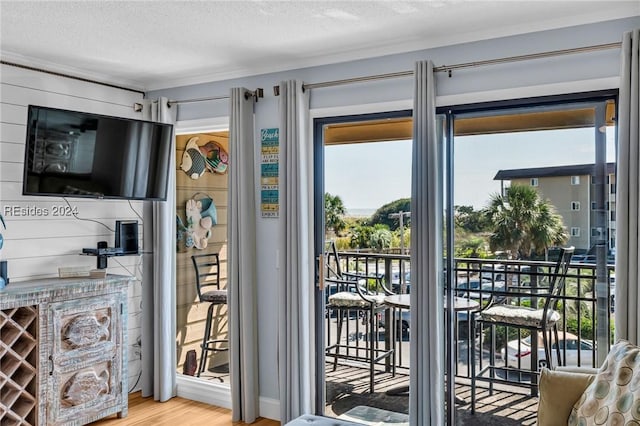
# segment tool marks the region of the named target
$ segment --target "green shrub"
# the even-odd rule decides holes
[[[522,339],[529,336],[530,332],[528,330],[502,326],[498,325],[495,328],[495,344],[496,352],[499,353],[500,349],[505,347],[506,342],[513,340]],[[488,346],[490,343],[490,337],[491,327],[485,327],[483,330],[483,337],[485,346],[489,347]],[[508,335],[505,335],[507,327],[508,329]]]
[[[338,251],[349,250],[351,247],[351,241],[350,237],[340,237],[335,239],[336,248]]]
[[[593,340],[594,336],[593,324],[591,318],[586,316],[581,316],[579,327],[578,326],[578,318],[574,315],[567,315],[566,324],[566,331],[581,337],[582,339],[586,339]]]

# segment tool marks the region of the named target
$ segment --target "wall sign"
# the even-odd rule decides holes
[[[279,191],[278,187],[279,183],[279,128],[267,128],[261,130],[261,213],[262,217],[279,217]]]

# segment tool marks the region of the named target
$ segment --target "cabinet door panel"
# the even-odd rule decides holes
[[[69,421],[76,421],[90,413],[105,409],[116,405],[120,402],[122,353],[121,306],[122,302],[120,294],[108,294],[98,297],[77,299],[63,302],[53,303],[50,310],[50,328],[52,335],[51,359],[52,369],[50,380],[50,398],[48,402],[48,416],[51,424],[65,424]]]

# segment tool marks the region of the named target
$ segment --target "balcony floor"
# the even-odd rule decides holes
[[[327,403],[325,411],[326,416],[336,417],[357,406],[369,406],[395,412],[408,413],[408,395],[387,395],[386,391],[397,386],[408,385],[409,378],[406,371],[398,371],[395,377],[381,370],[376,376],[375,393],[369,393],[369,377],[367,368],[353,364],[339,364],[336,371],[332,371],[332,363],[326,363]],[[472,415],[470,409],[471,388],[467,379],[456,379],[456,424],[477,426],[488,425],[535,425],[538,399],[529,395],[529,390],[525,388],[495,385],[493,395],[489,395],[488,388],[477,387],[476,414]],[[479,386],[486,385],[482,382]]]

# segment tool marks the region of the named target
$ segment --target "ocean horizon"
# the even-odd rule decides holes
[[[369,217],[373,215],[377,209],[365,208],[347,208],[346,211],[346,216],[353,217]]]

